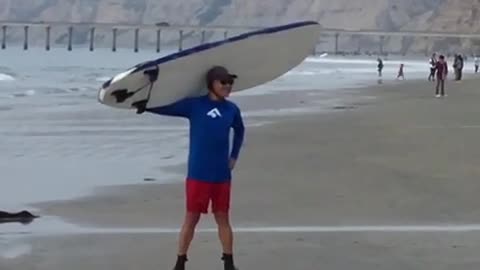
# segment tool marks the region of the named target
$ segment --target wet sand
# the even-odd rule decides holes
[[[378,95],[378,99],[329,114],[289,117],[280,123],[248,130],[244,148],[234,175],[232,219],[236,227],[250,228],[267,227],[263,232],[243,232],[237,234],[236,250],[240,269],[372,269],[471,269],[480,267],[478,232],[455,232],[395,231],[381,232],[382,226],[436,226],[474,224],[480,224],[480,200],[478,196],[480,173],[480,148],[477,143],[480,133],[479,80],[467,80],[447,83],[448,98],[434,99],[433,84],[426,82],[408,82],[392,86],[373,87],[365,91],[364,95]],[[145,233],[87,234],[51,237],[32,237],[21,241],[32,248],[28,254],[10,259],[0,259],[1,269],[92,269],[170,269],[175,255],[176,233]],[[147,184],[103,189],[97,194],[76,200],[43,203],[38,205],[42,215],[60,216],[71,222],[91,226],[126,228],[178,228],[183,215],[183,184]],[[215,233],[201,233],[193,243],[189,269],[220,269],[220,251]],[[325,232],[302,232],[297,226],[331,226],[375,226],[379,231]],[[289,232],[268,232],[268,227],[289,226]],[[209,215],[199,224],[203,228],[213,227],[212,219]]]

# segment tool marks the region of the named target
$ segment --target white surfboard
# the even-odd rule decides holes
[[[307,56],[311,55],[319,38],[320,26],[317,22],[306,21],[291,24],[268,28],[235,36],[221,41],[204,44],[151,61],[142,63],[116,76],[104,83],[98,94],[98,99],[100,103],[117,108],[132,109],[132,103],[148,99],[147,108],[167,105],[186,97],[198,96],[206,93],[205,75],[211,67],[218,65],[226,67],[230,73],[238,75],[234,85],[232,91],[242,91],[266,83],[279,77],[301,63]]]

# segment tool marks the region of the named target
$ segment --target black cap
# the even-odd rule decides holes
[[[207,72],[206,79],[207,84],[210,88],[210,86],[215,80],[219,80],[236,79],[238,76],[234,74],[229,73],[229,72],[225,67],[221,66],[215,66]]]

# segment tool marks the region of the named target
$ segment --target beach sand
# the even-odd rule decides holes
[[[396,226],[434,226],[480,224],[480,200],[478,195],[480,174],[480,148],[477,141],[480,136],[480,94],[479,79],[447,83],[448,98],[435,99],[432,82],[404,82],[390,86],[378,86],[360,91],[365,95],[374,95],[379,98],[334,113],[303,116],[292,116],[279,123],[247,130],[245,145],[234,174],[232,210],[232,220],[235,227],[250,228],[267,227],[264,232],[241,232],[236,235],[236,252],[239,269],[400,269],[472,269],[480,267],[480,238],[477,232],[394,232],[390,231],[314,232],[301,231],[298,226],[328,227],[334,230],[340,226]],[[117,269],[171,269],[175,259],[176,233],[141,233],[85,234],[79,235],[31,237],[21,241],[32,248],[28,254],[9,259],[0,259],[0,269]],[[37,204],[43,215],[61,216],[67,221],[90,226],[109,228],[177,228],[182,221],[184,206],[184,184],[157,184],[153,182],[140,185],[105,188],[93,195],[75,200]],[[188,269],[221,269],[220,250],[215,233],[199,233],[193,242]],[[206,215],[199,225],[203,228],[213,228],[213,218]],[[268,227],[287,226],[291,232],[268,232]],[[181,172],[182,166],[173,169]]]

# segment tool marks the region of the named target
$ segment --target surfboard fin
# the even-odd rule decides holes
[[[133,107],[137,109],[137,114],[141,114],[145,112],[148,101],[147,99],[143,100],[142,100],[132,103],[132,107]]]
[[[125,101],[127,99],[131,97],[136,93],[134,92],[128,92],[128,89],[120,89],[112,92],[111,95],[115,97],[117,103],[121,103]]]
[[[126,101],[126,100],[134,95],[138,92],[142,90],[149,85],[150,85],[150,89],[149,89],[147,101],[148,101],[153,83],[158,79],[159,71],[157,67],[156,69],[146,70],[143,72],[148,78],[149,79],[149,83],[132,92],[129,92],[128,89],[120,89],[113,91],[112,90],[111,96],[115,97],[117,103],[122,103]],[[144,101],[140,101],[138,102],[142,102]]]

